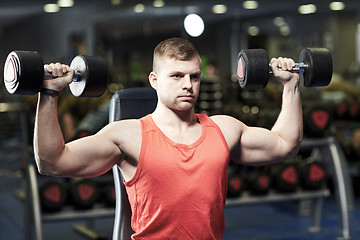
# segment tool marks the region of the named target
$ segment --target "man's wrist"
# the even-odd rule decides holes
[[[287,82],[286,80],[283,84],[285,86],[283,87],[298,88],[300,84],[300,80],[299,77],[294,77],[290,78]]]
[[[46,88],[42,88],[41,87],[40,92],[50,96],[59,96],[60,92],[56,90]]]

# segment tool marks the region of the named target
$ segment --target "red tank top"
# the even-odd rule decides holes
[[[142,145],[137,169],[133,178],[125,183],[132,211],[132,227],[135,232],[131,239],[221,239],[224,233],[224,210],[227,187],[227,171],[229,150],[223,135],[218,126],[205,114],[198,114],[198,119],[202,127],[202,133],[199,139],[189,145],[176,143],[169,139],[155,124],[149,114],[141,119],[142,133]]]

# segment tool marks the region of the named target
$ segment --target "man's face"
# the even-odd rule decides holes
[[[201,65],[200,59],[196,56],[189,60],[183,61],[163,56],[158,59],[157,66],[155,70],[157,72],[152,72],[149,77],[153,87],[157,90],[159,99],[161,102],[169,108],[178,111],[188,111],[194,108],[199,94],[200,87]]]

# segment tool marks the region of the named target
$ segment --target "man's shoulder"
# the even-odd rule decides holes
[[[125,120],[115,121],[108,124],[100,131],[110,135],[111,136],[118,136],[116,138],[133,134],[137,134],[141,133],[141,126],[140,119],[127,119]]]
[[[217,124],[221,124],[229,122],[240,121],[235,118],[231,116],[227,115],[211,115],[213,116],[209,116],[211,120],[215,122]]]
[[[243,128],[246,125],[234,117],[227,115],[214,115],[210,117],[213,122],[218,126],[225,135],[230,134],[235,134],[233,133],[239,134],[241,133]]]
[[[109,128],[113,129],[121,129],[125,131],[128,129],[131,130],[136,129],[141,127],[140,124],[140,119],[124,119],[126,120],[115,121],[111,123],[108,124]]]

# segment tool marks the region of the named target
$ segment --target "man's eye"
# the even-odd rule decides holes
[[[177,78],[175,79],[181,78],[181,75],[177,74],[173,75],[172,74],[172,78]]]
[[[195,80],[199,80],[200,79],[200,75],[198,74],[193,74],[195,75],[191,75],[191,79]]]

